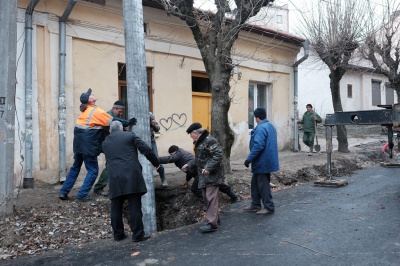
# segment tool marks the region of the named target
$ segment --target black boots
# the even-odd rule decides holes
[[[234,190],[232,188],[226,193],[230,198],[231,203],[236,203],[241,201],[241,200],[239,196],[235,194]]]

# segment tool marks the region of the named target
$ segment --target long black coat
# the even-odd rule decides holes
[[[159,164],[159,161],[157,157],[149,146],[132,132],[117,131],[115,129],[104,141],[102,145],[103,151],[105,155],[108,169],[110,199],[120,196],[136,193],[143,195],[148,191],[142,174],[142,167],[138,159],[138,149],[156,168]]]

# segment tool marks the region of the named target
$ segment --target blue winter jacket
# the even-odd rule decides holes
[[[275,127],[266,119],[261,121],[251,133],[250,148],[250,153],[246,159],[251,162],[252,173],[257,174],[262,174],[271,173],[279,170],[278,148],[277,141],[277,133]]]

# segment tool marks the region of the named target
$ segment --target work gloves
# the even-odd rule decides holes
[[[134,117],[130,119],[128,123],[129,127],[130,126],[136,125],[137,121],[138,120]]]
[[[248,168],[251,162],[249,160],[245,160],[244,165]]]

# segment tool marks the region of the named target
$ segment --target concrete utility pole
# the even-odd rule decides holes
[[[1,42],[0,49],[0,217],[11,215],[13,212],[14,166],[14,145],[15,123],[15,100],[16,78],[16,57],[17,25],[17,0],[9,0],[5,1],[0,1],[0,38]]]
[[[134,129],[135,133],[151,147],[149,106],[146,67],[146,63],[144,41],[143,12],[142,1],[128,0],[123,0],[123,12],[124,18],[125,40],[126,68],[127,91],[128,101],[129,118],[136,117],[138,121]],[[142,201],[143,219],[146,232],[149,233],[157,231],[154,185],[153,180],[153,167],[144,156],[140,155],[139,160],[143,167],[142,171],[147,187],[148,192],[144,196]]]

